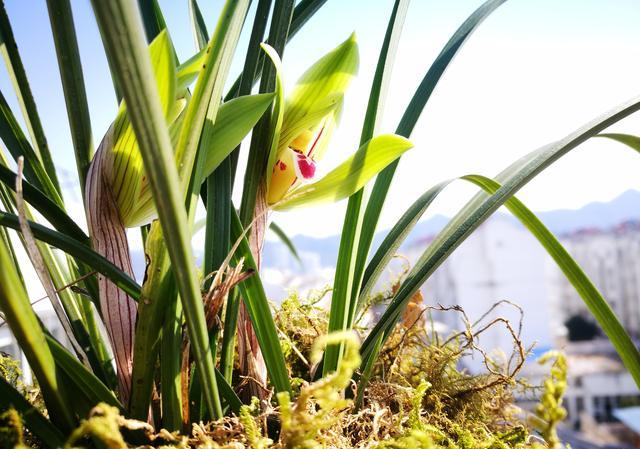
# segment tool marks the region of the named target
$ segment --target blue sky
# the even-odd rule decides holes
[[[412,137],[416,147],[402,159],[381,224],[388,227],[414,199],[433,184],[450,177],[473,173],[492,175],[522,155],[563,136],[604,111],[640,93],[640,5],[634,0],[510,0],[493,14],[471,38],[442,79]],[[368,90],[392,2],[388,0],[330,0],[293,41],[284,54],[285,82],[290,87],[307,66],[356,31],[361,51],[360,75],[348,94],[342,123],[319,170],[326,172],[357,147]],[[80,200],[74,180],[75,164],[45,0],[4,0],[57,166],[66,171],[66,195],[71,207]],[[594,200],[609,200],[628,188],[640,188],[640,158],[626,149],[600,139],[584,145],[523,189],[521,197],[533,209],[575,208]],[[420,79],[451,34],[481,2],[477,0],[413,0],[400,46],[381,132],[392,132]],[[117,107],[97,27],[88,0],[72,0],[91,112],[94,139],[96,147],[114,116]],[[291,233],[323,235],[339,232],[345,203],[278,215],[274,218]],[[179,56],[186,59],[194,50],[186,0],[160,0]],[[456,185],[435,202],[432,213],[452,214],[475,191],[470,187]],[[222,0],[200,0],[210,32],[214,26]],[[4,68],[0,70],[0,88],[18,116],[19,112]],[[632,117],[613,128],[618,131],[640,133],[640,118]],[[236,77],[247,42],[243,36],[231,79]]]

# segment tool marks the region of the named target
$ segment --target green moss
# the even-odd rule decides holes
[[[93,409],[89,418],[81,423],[78,429],[74,430],[65,446],[65,449],[91,447],[95,447],[99,449],[125,449],[128,447],[120,431],[120,425],[121,417],[117,408],[104,404],[100,404]]]
[[[552,361],[550,376],[544,382],[544,388],[540,402],[535,409],[535,413],[537,418],[536,423],[544,440],[548,443],[549,447],[553,449],[562,449],[563,447],[557,433],[557,425],[566,418],[567,412],[563,405],[563,397],[567,387],[567,366],[566,357],[562,353],[555,351],[550,351],[543,355],[538,362],[542,364]]]
[[[15,409],[10,409],[0,414],[0,449],[19,449],[26,448],[23,442],[23,425],[19,414]]]
[[[115,408],[99,405],[71,436],[67,448],[75,447],[117,449],[148,447],[220,449],[549,449],[559,449],[555,427],[566,416],[562,404],[562,396],[566,387],[566,365],[561,354],[553,353],[542,360],[554,360],[537,412],[535,427],[523,419],[514,403],[514,390],[521,387],[515,376],[525,352],[516,344],[515,357],[504,363],[489,359],[482,350],[474,346],[474,335],[469,330],[443,341],[441,337],[429,334],[423,318],[415,314],[398,324],[383,348],[370,383],[364,393],[361,408],[356,408],[345,392],[356,393],[359,386],[352,381],[353,375],[360,365],[359,343],[361,336],[356,332],[326,335],[327,314],[318,304],[318,296],[307,302],[292,294],[275,313],[291,372],[298,386],[292,397],[285,393],[279,394],[271,405],[278,406],[262,412],[256,403],[242,407],[238,417],[231,416],[215,422],[194,425],[189,439],[175,435],[170,438],[164,433],[153,434],[146,424],[124,419]],[[316,381],[311,380],[325,345],[345,342],[345,355],[338,371]],[[461,359],[471,353],[486,359],[487,371],[480,375],[472,375],[459,368]],[[145,439],[132,439],[130,430],[147,426]],[[537,443],[531,436],[535,428],[549,444]],[[422,298],[416,298],[415,307],[420,307]],[[267,435],[266,422],[270,423],[270,439]]]
[[[22,373],[18,362],[8,355],[9,354],[0,353],[0,375],[11,385],[19,391],[24,391],[24,385],[21,379]]]

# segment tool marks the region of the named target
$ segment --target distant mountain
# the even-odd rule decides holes
[[[640,218],[640,191],[629,190],[609,202],[596,202],[590,203],[579,209],[573,210],[565,209],[539,213],[539,217],[551,231],[559,235],[574,231],[583,228],[594,228],[607,229],[627,220]]]
[[[566,209],[543,212],[537,214],[546,226],[557,235],[565,234],[579,229],[590,228],[610,228],[622,222],[632,219],[640,219],[640,191],[629,190],[609,202],[594,202],[574,210]],[[292,238],[297,249],[304,259],[311,259],[313,267],[333,267],[337,256],[340,241],[338,236],[319,238],[299,235]],[[280,242],[270,242],[265,248],[264,259],[266,267],[274,267],[289,269],[293,271],[301,270],[299,266]],[[448,218],[441,215],[437,215],[427,220],[421,221],[415,226],[408,241],[419,239],[434,235],[446,225]],[[384,230],[377,233],[373,243],[374,248],[378,246],[389,230]],[[517,221],[512,216],[498,213],[508,220]]]

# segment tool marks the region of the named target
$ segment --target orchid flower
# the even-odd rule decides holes
[[[358,70],[359,59],[355,33],[316,62],[301,77],[285,103],[282,98],[279,58],[273,49],[263,44],[263,48],[267,53],[276,67],[278,73],[277,77],[276,98],[274,102],[274,117],[279,109],[283,110],[281,120],[275,119],[274,142],[269,152],[269,161],[266,174],[267,186],[267,203],[272,209],[281,210],[303,205],[340,200],[349,196],[364,186],[366,182],[413,145],[405,138],[393,135],[381,135],[364,144],[358,151],[320,180],[313,182],[317,171],[317,164],[324,155],[341,114],[345,93]]]

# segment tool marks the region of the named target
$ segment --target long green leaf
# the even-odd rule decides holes
[[[73,393],[83,395],[92,407],[101,402],[114,406],[124,411],[124,409],[111,390],[104,385],[94,374],[89,371],[70,353],[57,341],[51,335],[46,335],[47,344],[54,358],[56,364],[62,371],[66,373],[72,384]]]
[[[80,183],[81,192],[84,199],[84,189],[87,171],[94,151],[89,111],[83,73],[71,7],[69,0],[47,0],[48,11],[57,54],[58,64],[64,92],[65,101]]]
[[[262,43],[271,4],[271,0],[259,0],[258,6],[250,40],[249,47],[242,75],[237,78],[225,97],[226,101],[238,95],[247,95],[251,90],[251,88],[260,77],[260,71],[256,69],[262,65],[264,61],[264,56],[259,50],[259,44]],[[313,16],[328,0],[301,0],[294,8],[286,38],[287,44]],[[251,64],[247,66],[247,62],[255,63],[256,65]]]
[[[371,293],[382,273],[401,245],[422,216],[433,201],[445,187],[451,183],[451,179],[438,184],[427,191],[416,200],[407,210],[387,234],[382,242],[372,257],[365,271],[362,282],[362,287],[358,298],[357,311],[359,311],[364,302]]]
[[[203,17],[197,2],[197,0],[189,0],[189,11],[192,24],[192,29],[197,49],[203,49],[207,44],[209,39],[209,35],[206,29],[206,25]]]
[[[615,123],[640,109],[640,98],[635,98],[594,120],[557,142],[535,151],[515,162],[495,178],[502,185],[493,195],[479,194],[466,205],[447,225],[437,236],[420,258],[403,283],[379,321],[369,334],[362,347],[362,352],[365,359],[374,356],[373,345],[382,336],[386,337],[391,331],[411,297],[436,269],[478,226],[522,187],[542,171],[581,143]]]
[[[138,0],[138,3],[143,21],[146,36],[149,43],[153,41],[162,30],[166,29],[166,24],[157,0]]]
[[[633,135],[617,133],[603,133],[594,137],[599,137],[608,138],[628,146],[636,151],[640,152],[640,137]]]
[[[253,275],[239,284],[240,291],[248,311],[261,348],[270,379],[277,392],[291,392],[289,377],[272,314],[261,280],[258,275]],[[231,236],[233,240],[242,239],[234,258],[237,263],[240,258],[244,258],[244,265],[247,270],[252,270],[257,273],[258,269],[255,262],[248,243],[244,236],[244,232],[238,216],[234,211],[232,218]]]
[[[563,273],[579,294],[592,314],[596,319],[613,345],[640,389],[640,352],[626,331],[605,299],[591,281],[556,238],[533,213],[519,200],[515,197],[511,197],[504,204],[509,210],[538,240],[548,253],[554,260]],[[469,175],[462,178],[477,185],[490,194],[494,194],[500,189],[501,185],[492,179],[477,175]]]
[[[55,186],[37,155],[25,136],[8,104],[3,94],[0,91],[0,136],[10,154],[17,161],[20,156],[24,157],[24,172],[26,179],[49,196],[58,206],[63,206],[63,201]]]
[[[28,222],[29,225],[36,239],[49,244],[61,250],[87,265],[110,279],[120,288],[133,298],[137,300],[140,295],[140,287],[134,280],[113,264],[102,256],[91,249],[87,246],[68,236],[34,222]],[[18,219],[16,215],[0,211],[0,226],[11,228],[18,231],[20,230]]]
[[[225,377],[221,372],[216,369],[216,377],[219,387],[221,396],[225,399],[226,405],[237,415],[239,414],[240,408],[243,404]]]
[[[66,403],[63,388],[60,382],[60,374],[55,364],[54,359],[46,343],[45,337],[30,302],[21,280],[13,265],[13,260],[9,250],[7,241],[0,239],[0,302],[0,307],[11,330],[26,358],[37,379],[48,411],[54,423],[64,431],[70,431],[75,425],[73,416]]]
[[[209,128],[206,124],[201,139],[202,150],[206,153],[202,171],[202,176],[206,178],[221,164],[251,130],[270,105],[273,99],[273,94],[259,94],[239,97],[222,104],[219,109],[215,122]]]
[[[276,120],[273,113],[263,116],[256,126],[252,134],[243,186],[239,215],[242,225],[247,227],[252,220],[258,198],[258,193],[264,191],[266,166],[270,153],[264,151],[264,142],[270,142],[272,127]],[[276,0],[273,10],[271,23],[267,42],[282,59],[283,56],[293,10],[294,0]],[[259,93],[274,92],[277,82],[277,68],[271,64],[263,64]]]
[[[355,153],[333,170],[316,182],[305,185],[291,192],[280,202],[274,205],[274,210],[284,210],[296,207],[322,203],[338,201],[347,197],[361,189],[368,181],[413,146],[407,139],[394,135],[380,135],[363,144]]]
[[[35,151],[39,156],[56,190],[60,193],[60,186],[42,125],[18,49],[3,2],[0,6],[0,52],[3,56],[15,92]]]
[[[56,427],[29,402],[11,385],[7,381],[4,377],[0,376],[0,410],[5,410],[11,408],[15,408],[20,414],[26,425],[27,429],[41,440],[45,447],[53,449],[61,448],[64,444],[65,439],[61,431]]]
[[[343,225],[337,261],[329,320],[329,332],[345,330],[351,327],[354,316],[353,309],[357,291],[361,281],[362,271],[359,267],[359,262],[366,259],[368,248],[359,249],[361,229],[363,225],[364,212],[363,203],[365,197],[364,190],[362,189],[350,196]],[[396,0],[390,17],[374,75],[360,140],[361,145],[372,138],[380,120],[388,90],[391,71],[408,6],[410,0]],[[344,343],[338,347],[331,345],[326,348],[323,369],[325,374],[336,371],[344,349]]]
[[[264,41],[264,37],[268,20],[270,15],[271,4],[271,0],[258,0],[253,24],[247,48],[242,74],[236,81],[225,97],[225,102],[237,96],[249,95],[252,91],[253,86],[260,74],[260,68],[263,63],[264,53],[261,49],[260,44]],[[240,149],[240,145],[237,147],[229,158],[229,176],[233,185],[235,178],[237,165]],[[228,209],[232,203],[228,200]]]
[[[452,36],[436,58],[424,77],[407,107],[396,130],[397,134],[407,137],[410,136],[426,104],[430,98],[438,82],[455,56],[469,37],[487,17],[507,0],[488,0],[471,14]],[[378,175],[375,182],[365,211],[358,249],[358,259],[357,266],[361,273],[364,268],[381,212],[399,160],[396,160]]]
[[[180,430],[182,426],[182,397],[181,393],[182,367],[182,323],[183,319],[182,308],[178,300],[174,300],[164,309],[165,317],[162,330],[160,356],[160,380],[162,388],[162,421],[163,427],[170,431]]]

